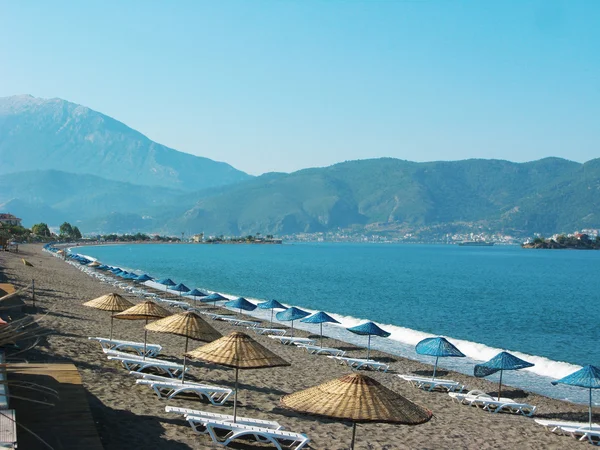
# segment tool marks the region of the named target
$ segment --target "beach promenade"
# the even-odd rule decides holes
[[[97,343],[88,340],[89,336],[108,337],[109,313],[82,306],[84,302],[114,291],[114,287],[104,284],[58,258],[42,251],[42,245],[22,245],[19,254],[0,252],[0,282],[9,282],[18,287],[26,286],[35,278],[37,316],[44,315],[43,325],[56,331],[47,340],[24,356],[37,362],[71,362],[78,368],[104,449],[159,449],[174,450],[216,448],[207,435],[195,435],[182,417],[164,412],[167,405],[191,408],[231,415],[232,405],[214,406],[195,397],[159,400],[147,386],[136,385],[135,380],[117,361],[108,361]],[[530,418],[519,415],[490,413],[477,408],[457,404],[445,393],[420,391],[399,378],[397,374],[430,374],[433,367],[372,350],[371,358],[390,364],[388,373],[372,372],[366,373],[387,387],[433,412],[434,418],[425,424],[413,427],[383,424],[358,424],[356,449],[489,449],[498,448],[541,449],[592,448],[586,443],[547,432]],[[352,429],[349,423],[303,415],[283,408],[279,401],[280,397],[350,373],[350,369],[324,356],[312,355],[293,346],[282,345],[272,339],[251,333],[252,337],[290,363],[289,367],[242,371],[237,411],[240,416],[277,421],[288,430],[309,435],[312,449],[348,449]],[[587,408],[529,393],[506,386],[501,396],[538,406],[535,417],[565,420],[587,420]],[[234,370],[191,360],[190,380],[231,388],[234,384]],[[185,338],[149,332],[147,341],[163,346],[161,357],[180,362]],[[497,393],[497,383],[439,369],[437,376],[456,380],[468,388]],[[144,340],[143,321],[115,321],[114,338],[136,341]],[[344,342],[325,339],[324,346],[347,350],[347,356],[364,356],[364,351]],[[222,321],[209,321],[222,336],[241,329]],[[233,448],[274,448],[253,444],[238,444]],[[138,297],[117,291],[133,303],[142,302]],[[190,351],[204,343],[190,341]],[[20,259],[26,258],[34,267],[25,266]],[[308,336],[307,332],[297,331],[296,336]]]

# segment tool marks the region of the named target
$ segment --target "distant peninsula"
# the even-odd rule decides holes
[[[577,234],[567,236],[563,235],[560,235],[556,237],[545,239],[542,237],[537,237],[532,241],[522,244],[522,248],[545,249],[566,249],[589,250],[600,250],[600,237],[592,238],[586,234],[575,233]]]

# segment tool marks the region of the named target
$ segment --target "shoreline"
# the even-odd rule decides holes
[[[23,286],[34,276],[39,287],[38,302],[41,314],[46,313],[46,326],[51,326],[59,332],[49,338],[37,357],[47,360],[68,360],[77,366],[90,396],[90,405],[105,447],[109,449],[134,448],[200,449],[210,447],[210,441],[207,437],[194,435],[184,421],[164,412],[165,402],[158,401],[148,388],[136,386],[125,370],[105,358],[97,344],[87,340],[87,336],[101,336],[105,334],[109,316],[103,312],[84,307],[80,303],[115,290],[47,253],[42,253],[41,246],[26,245],[18,255],[0,254],[1,275],[17,286]],[[570,438],[549,433],[528,418],[506,414],[495,414],[453,403],[447,394],[421,391],[408,385],[395,375],[401,373],[431,373],[432,366],[374,350],[372,358],[391,363],[390,373],[366,373],[402,395],[434,412],[435,419],[417,428],[382,424],[361,425],[357,449],[436,448],[582,448],[582,444]],[[265,337],[251,336],[293,364],[288,368],[243,371],[241,375],[240,410],[244,415],[280,421],[288,429],[310,435],[312,449],[346,449],[351,436],[347,424],[296,414],[279,407],[279,397],[349,373],[349,369],[321,356],[309,355],[301,350],[280,345]],[[585,420],[587,411],[585,407],[507,387],[503,394],[538,406],[536,417],[570,420]],[[192,360],[192,375],[212,384],[231,386],[233,382],[232,371],[218,367],[205,365]],[[149,342],[163,344],[165,354],[180,361],[183,348],[183,339],[175,336],[149,333]],[[493,393],[497,388],[497,383],[442,369],[440,375],[467,384],[469,389],[480,389]],[[115,333],[118,338],[138,340],[143,333],[141,323],[133,322],[123,324],[115,320]],[[172,405],[229,413],[230,406],[218,407],[186,399],[168,401]],[[342,347],[358,357],[365,351],[328,337],[325,345]],[[211,325],[223,334],[240,329],[221,322],[211,321]],[[34,268],[23,266],[20,258],[26,258],[34,264]],[[140,299],[126,294],[133,302]],[[298,331],[298,335],[307,336],[308,332]],[[190,343],[191,349],[201,344]],[[261,448],[254,446],[244,446],[240,448]]]
[[[504,380],[507,385],[559,400],[564,400],[577,404],[587,404],[588,397],[586,392],[575,390],[565,386],[552,386],[551,381],[561,378],[581,368],[581,366],[571,362],[554,360],[544,356],[529,354],[513,348],[501,348],[463,338],[456,338],[450,335],[444,335],[466,354],[467,358],[440,358],[439,367],[461,373],[467,376],[472,376],[474,365],[489,359],[502,351],[508,351],[518,357],[536,364],[532,368],[504,374]],[[394,356],[427,364],[434,359],[417,355],[414,349],[417,342],[425,338],[439,336],[430,333],[389,323],[374,321],[378,326],[393,334],[387,339],[374,338],[371,343],[371,347]],[[371,319],[367,317],[360,317],[324,310],[342,324],[340,325],[329,324],[324,327],[324,333],[339,341],[360,347],[365,339],[347,332],[346,328],[354,326]],[[249,317],[267,320],[269,315],[258,309],[254,311],[244,313]],[[316,329],[297,321],[295,327],[310,332]],[[263,298],[243,296],[252,303],[267,301]],[[240,295],[219,291],[220,294],[233,299]],[[289,306],[296,306],[312,313],[317,311],[298,305],[283,303]],[[127,270],[143,270],[138,267],[128,267],[126,263],[120,265]],[[177,274],[168,273],[164,276],[178,279]],[[215,292],[211,287],[201,286],[209,292]],[[276,326],[286,326],[285,323],[275,321]],[[85,248],[79,248],[80,253],[85,255]],[[594,405],[599,406],[600,402],[596,400]],[[234,310],[223,308],[229,312]]]

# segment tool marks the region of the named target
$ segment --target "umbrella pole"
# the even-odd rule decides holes
[[[353,422],[352,437],[350,450],[354,450],[355,441],[356,427],[356,422]]]
[[[110,341],[112,341],[113,331],[113,321],[114,319],[111,313],[111,319],[110,334],[110,338],[109,336]]]
[[[592,390],[590,387],[589,392],[589,425],[590,431],[592,428]]]
[[[502,380],[503,370],[500,370],[500,376],[498,392],[498,401],[500,401],[501,391]]]
[[[270,327],[271,329],[273,326],[273,319],[274,309],[271,309]]]
[[[323,345],[323,333],[322,329],[323,325],[321,321],[320,326],[320,346],[322,349]]]
[[[370,347],[371,335],[368,335],[368,343],[367,356],[367,360],[369,359],[370,353]]]
[[[291,324],[291,337],[294,337],[294,322],[292,319]]]
[[[240,368],[236,367],[235,380],[234,403],[233,416],[233,422],[236,423],[237,411],[237,404],[238,384],[238,377],[239,369]]]
[[[436,379],[435,378],[437,368],[439,357],[440,356],[436,356],[436,359],[434,367],[432,380]]]
[[[185,349],[183,361],[182,383],[183,385],[185,382],[186,364],[187,360],[186,353],[187,355],[188,347],[188,341],[189,339],[186,335]]]
[[[147,338],[147,330],[144,326],[145,333],[144,334],[144,349],[143,360],[145,360],[146,356]],[[145,321],[145,325],[149,324],[148,323],[148,318],[146,318]]]

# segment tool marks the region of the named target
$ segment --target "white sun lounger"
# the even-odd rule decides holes
[[[277,340],[282,344],[287,345],[299,343],[303,343],[308,345],[312,345],[315,341],[313,339],[301,337],[292,337],[286,336],[274,335],[270,334],[272,335],[267,335],[269,338]]]
[[[569,435],[581,441],[588,439],[590,443],[600,445],[600,427],[594,424],[593,424],[591,428],[589,427],[589,423],[584,424],[586,425],[580,427],[566,426],[561,426],[560,431],[562,434]]]
[[[116,352],[108,351],[107,354],[109,360],[115,360],[121,362],[125,369],[132,371],[141,372],[152,369],[165,374],[172,378],[181,378],[183,373],[183,365],[168,361],[151,358],[143,358],[139,356],[127,354],[123,354],[122,352]],[[188,366],[185,371],[189,370]]]
[[[199,433],[204,434],[208,431],[201,425],[200,421],[204,419],[208,419],[233,422],[233,415],[219,414],[210,412],[195,410],[187,408],[176,407],[170,406],[166,406],[164,411],[184,415],[194,430]],[[284,429],[278,422],[266,420],[241,417],[236,417],[236,423],[240,423],[246,425],[255,426],[277,430]],[[189,416],[193,418],[193,420],[188,420]]]
[[[268,334],[281,336],[285,335],[287,331],[286,329],[278,328],[253,327],[247,327],[247,329],[249,329],[260,335]]]
[[[262,443],[271,443],[279,450],[286,448],[293,450],[299,450],[305,447],[311,440],[304,434],[280,430],[274,430],[269,428],[246,425],[236,422],[237,423],[208,419],[199,419],[199,421],[216,445],[228,446],[233,441],[240,438],[254,437],[258,441]],[[225,436],[222,432],[226,432]]]
[[[301,343],[296,343],[297,346],[306,350],[310,354],[314,354],[319,355],[321,354],[337,356],[343,356],[345,353],[345,351],[339,349],[326,347],[322,347],[314,345],[309,345]]]
[[[129,341],[112,339],[97,337],[90,337],[87,339],[98,341],[104,351],[111,350],[118,351],[127,350],[134,351],[142,357],[144,353],[144,343]],[[146,356],[152,357],[158,355],[162,349],[162,346],[155,344],[146,344]]]
[[[223,405],[233,393],[232,389],[216,386],[202,384],[190,381],[182,382],[182,380],[158,376],[151,376],[136,380],[136,384],[143,385],[147,385],[151,387],[160,399],[171,399],[176,396],[183,393],[193,393],[201,397],[205,397],[214,405]]]
[[[378,371],[381,370],[387,372],[389,368],[389,364],[382,363],[374,360],[368,359],[353,358],[341,356],[334,356],[330,355],[326,357],[336,360],[341,364],[344,364],[350,367],[358,370],[361,369],[370,369]]]
[[[548,431],[560,434],[564,434],[564,431],[560,428],[573,428],[577,429],[587,427],[589,427],[589,422],[562,421],[549,419],[534,419],[535,422],[542,426]],[[592,427],[600,427],[600,425],[593,423]]]
[[[537,407],[529,404],[516,402],[512,399],[508,398],[500,398],[494,397],[482,391],[474,390],[465,394],[453,392],[448,393],[452,398],[460,403],[472,406],[480,407],[485,410],[490,412],[497,413],[504,411],[517,414],[521,414],[530,417],[535,413]]]
[[[432,391],[439,388],[440,389],[449,392],[461,392],[464,390],[465,386],[457,382],[452,380],[440,379],[435,379],[424,377],[409,375],[399,374],[398,376],[404,380],[408,382],[415,387],[429,391]]]

